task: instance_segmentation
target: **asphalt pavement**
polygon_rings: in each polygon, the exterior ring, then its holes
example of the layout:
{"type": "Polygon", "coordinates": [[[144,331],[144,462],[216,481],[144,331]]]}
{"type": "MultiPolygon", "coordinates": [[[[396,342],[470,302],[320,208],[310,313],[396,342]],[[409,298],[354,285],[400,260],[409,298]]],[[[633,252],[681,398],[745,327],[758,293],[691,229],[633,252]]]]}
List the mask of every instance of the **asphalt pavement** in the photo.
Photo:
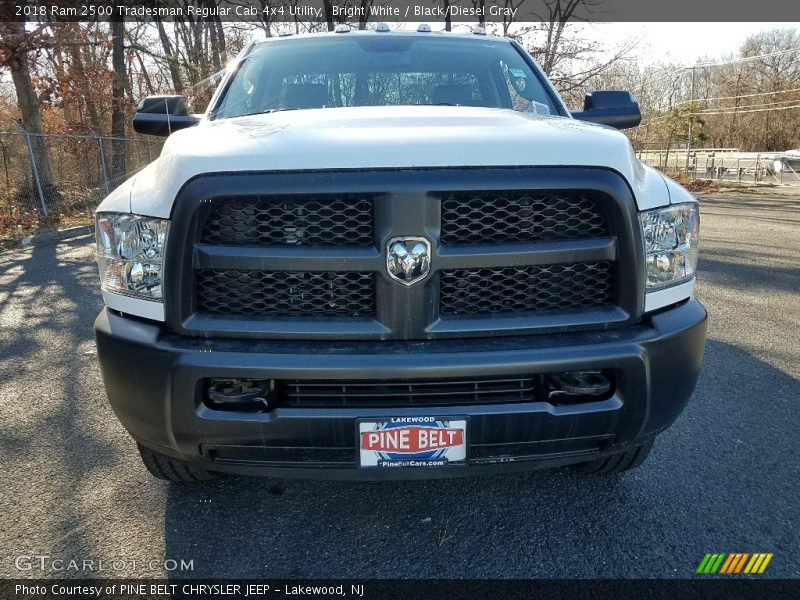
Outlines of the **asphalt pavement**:
{"type": "Polygon", "coordinates": [[[616,477],[581,476],[566,470],[444,481],[360,483],[231,478],[208,483],[173,486],[151,478],[142,467],[134,446],[105,402],[91,326],[101,304],[91,237],[0,253],[0,577],[166,576],[217,577],[469,577],[690,577],[706,552],[773,552],[766,576],[800,578],[800,254],[800,198],[729,194],[702,198],[702,247],[698,294],[710,312],[709,340],[699,384],[691,403],[673,427],[660,436],[649,459],[638,470],[616,477]]]}

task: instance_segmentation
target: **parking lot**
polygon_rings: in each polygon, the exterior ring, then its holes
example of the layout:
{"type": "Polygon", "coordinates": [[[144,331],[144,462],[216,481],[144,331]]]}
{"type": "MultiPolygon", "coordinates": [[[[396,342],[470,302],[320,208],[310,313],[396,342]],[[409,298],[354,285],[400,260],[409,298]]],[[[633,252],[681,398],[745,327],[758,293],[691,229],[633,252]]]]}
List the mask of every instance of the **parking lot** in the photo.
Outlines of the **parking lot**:
{"type": "Polygon", "coordinates": [[[354,483],[231,478],[209,483],[172,486],[151,478],[141,465],[134,446],[107,406],[96,358],[91,324],[101,306],[91,237],[0,253],[0,454],[4,473],[0,495],[0,577],[87,576],[84,571],[54,568],[52,561],[16,559],[43,554],[58,559],[126,561],[124,568],[97,574],[144,578],[174,574],[172,561],[193,561],[181,577],[440,577],[690,577],[706,552],[774,552],[765,576],[800,577],[800,460],[800,197],[729,194],[702,198],[701,257],[698,294],[710,313],[709,340],[698,388],[688,408],[672,428],[659,437],[650,459],[639,469],[615,478],[580,476],[565,470],[486,478],[418,482],[354,483]]]}

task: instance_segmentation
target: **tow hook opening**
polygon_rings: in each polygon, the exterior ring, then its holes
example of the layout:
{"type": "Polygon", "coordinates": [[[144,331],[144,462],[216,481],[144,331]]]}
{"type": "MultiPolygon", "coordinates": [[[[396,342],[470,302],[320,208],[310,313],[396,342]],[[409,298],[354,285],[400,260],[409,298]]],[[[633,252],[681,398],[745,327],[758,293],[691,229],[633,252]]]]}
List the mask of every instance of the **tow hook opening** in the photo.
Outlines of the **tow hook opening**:
{"type": "Polygon", "coordinates": [[[271,409],[270,401],[274,396],[274,381],[263,379],[239,378],[209,379],[205,385],[204,404],[209,408],[213,410],[240,412],[265,412],[271,409]]]}
{"type": "Polygon", "coordinates": [[[612,378],[611,373],[599,370],[587,370],[585,371],[574,371],[548,375],[546,379],[546,386],[548,402],[555,405],[562,404],[572,404],[609,398],[612,393],[612,378]]]}

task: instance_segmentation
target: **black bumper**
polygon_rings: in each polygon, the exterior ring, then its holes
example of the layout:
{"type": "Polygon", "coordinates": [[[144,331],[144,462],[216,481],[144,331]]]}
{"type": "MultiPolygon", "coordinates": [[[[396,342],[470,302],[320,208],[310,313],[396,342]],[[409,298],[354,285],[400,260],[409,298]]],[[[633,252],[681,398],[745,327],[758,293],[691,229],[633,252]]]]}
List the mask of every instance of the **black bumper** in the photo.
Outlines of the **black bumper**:
{"type": "Polygon", "coordinates": [[[642,442],[669,426],[684,408],[695,388],[706,338],[706,310],[694,299],[656,314],[637,326],[605,331],[483,340],[443,340],[419,342],[283,342],[244,340],[207,340],[170,335],[160,324],[125,317],[104,309],[95,323],[99,360],[107,393],[116,416],[139,443],[175,458],[202,463],[211,470],[290,477],[371,479],[436,477],[531,469],[580,462],[642,442]],[[276,408],[266,413],[237,413],[209,409],[202,401],[202,383],[207,377],[245,377],[265,379],[394,380],[507,376],[582,370],[603,369],[616,373],[614,393],[609,399],[558,407],[545,402],[437,407],[367,408],[276,408]],[[468,466],[418,469],[358,469],[356,453],[356,419],[365,417],[462,416],[470,418],[468,466]]]}

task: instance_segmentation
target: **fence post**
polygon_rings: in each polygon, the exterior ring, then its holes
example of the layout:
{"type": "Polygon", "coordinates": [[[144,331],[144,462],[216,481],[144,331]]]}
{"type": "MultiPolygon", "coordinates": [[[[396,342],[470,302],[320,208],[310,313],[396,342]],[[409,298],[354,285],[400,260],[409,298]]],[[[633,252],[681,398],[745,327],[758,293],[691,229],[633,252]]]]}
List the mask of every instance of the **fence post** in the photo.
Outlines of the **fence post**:
{"type": "Polygon", "coordinates": [[[10,185],[10,177],[8,165],[8,158],[7,153],[6,146],[1,137],[0,138],[0,149],[2,149],[3,159],[3,163],[5,178],[5,186],[7,189],[10,185]]]}
{"type": "Polygon", "coordinates": [[[30,135],[26,129],[17,123],[17,125],[20,129],[24,133],[31,163],[33,177],[35,182],[43,214],[46,218],[48,216],[48,212],[40,180],[34,153],[30,139],[30,135]]]}
{"type": "Polygon", "coordinates": [[[98,133],[97,137],[100,156],[101,161],[102,173],[104,182],[105,192],[107,196],[110,192],[109,183],[106,163],[104,149],[103,137],[98,133]]]}

